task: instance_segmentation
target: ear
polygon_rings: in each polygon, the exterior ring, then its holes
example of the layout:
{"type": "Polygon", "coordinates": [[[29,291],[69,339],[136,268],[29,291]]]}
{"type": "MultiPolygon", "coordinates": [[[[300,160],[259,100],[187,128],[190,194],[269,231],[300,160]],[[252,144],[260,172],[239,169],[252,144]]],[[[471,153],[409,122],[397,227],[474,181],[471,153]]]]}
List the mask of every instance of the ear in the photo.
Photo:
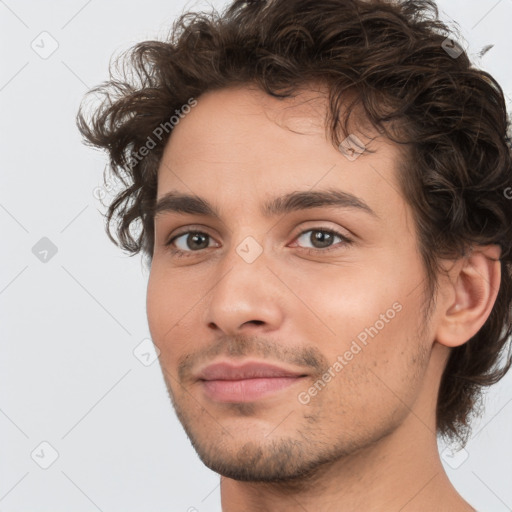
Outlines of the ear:
{"type": "Polygon", "coordinates": [[[501,250],[499,245],[475,246],[469,255],[457,262],[449,271],[449,278],[440,285],[444,288],[439,306],[439,320],[436,332],[436,341],[448,347],[454,347],[462,345],[477,333],[489,316],[494,305],[499,290],[501,277],[501,264],[499,260],[501,250]]]}

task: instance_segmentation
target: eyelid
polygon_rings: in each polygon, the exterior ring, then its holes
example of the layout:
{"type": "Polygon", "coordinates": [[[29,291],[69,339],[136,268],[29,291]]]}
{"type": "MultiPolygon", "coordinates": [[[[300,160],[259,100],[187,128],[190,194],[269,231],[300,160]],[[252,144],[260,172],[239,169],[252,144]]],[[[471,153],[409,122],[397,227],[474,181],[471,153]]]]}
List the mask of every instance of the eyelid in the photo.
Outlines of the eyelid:
{"type": "Polygon", "coordinates": [[[173,240],[179,236],[193,232],[194,233],[199,232],[197,233],[202,233],[206,234],[212,238],[215,238],[209,231],[208,227],[201,225],[186,225],[172,232],[172,235],[166,237],[166,242],[163,244],[167,245],[173,240]]]}
{"type": "Polygon", "coordinates": [[[332,232],[337,234],[341,237],[347,239],[356,238],[356,235],[351,231],[345,227],[341,227],[340,225],[332,225],[322,224],[327,221],[309,221],[306,227],[302,226],[298,232],[294,235],[294,239],[309,231],[323,231],[332,232]]]}

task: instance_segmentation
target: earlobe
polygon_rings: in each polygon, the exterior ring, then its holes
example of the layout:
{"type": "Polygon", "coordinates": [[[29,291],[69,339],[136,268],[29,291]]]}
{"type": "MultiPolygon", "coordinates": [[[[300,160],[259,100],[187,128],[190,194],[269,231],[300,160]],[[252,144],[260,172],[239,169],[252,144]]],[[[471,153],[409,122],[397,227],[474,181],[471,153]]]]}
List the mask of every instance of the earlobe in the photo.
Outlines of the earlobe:
{"type": "Polygon", "coordinates": [[[501,263],[499,259],[501,251],[499,245],[475,246],[470,254],[461,260],[451,269],[449,278],[443,284],[446,299],[444,304],[440,303],[439,320],[436,332],[436,341],[448,347],[454,347],[462,345],[477,333],[487,320],[495,303],[500,285],[501,275],[501,263]]]}

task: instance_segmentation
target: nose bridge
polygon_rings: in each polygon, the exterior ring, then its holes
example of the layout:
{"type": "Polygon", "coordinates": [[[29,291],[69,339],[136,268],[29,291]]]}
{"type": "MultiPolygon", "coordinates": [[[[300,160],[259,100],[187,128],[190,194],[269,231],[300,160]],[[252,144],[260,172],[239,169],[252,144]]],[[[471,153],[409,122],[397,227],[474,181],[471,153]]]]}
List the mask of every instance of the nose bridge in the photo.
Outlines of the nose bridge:
{"type": "Polygon", "coordinates": [[[251,236],[246,236],[242,241],[229,248],[229,252],[224,256],[224,260],[221,265],[221,271],[218,276],[224,276],[214,288],[214,292],[219,296],[223,294],[237,294],[241,292],[245,294],[245,298],[249,300],[251,296],[258,295],[270,286],[268,279],[271,275],[267,267],[268,261],[268,254],[263,250],[263,245],[251,236]]]}
{"type": "Polygon", "coordinates": [[[213,323],[223,330],[234,332],[246,322],[256,321],[275,326],[279,321],[282,314],[277,294],[273,292],[275,285],[275,278],[267,267],[268,262],[268,256],[261,243],[251,236],[246,236],[242,241],[230,248],[228,253],[224,255],[222,263],[218,267],[218,278],[212,289],[208,303],[207,322],[213,323]]]}

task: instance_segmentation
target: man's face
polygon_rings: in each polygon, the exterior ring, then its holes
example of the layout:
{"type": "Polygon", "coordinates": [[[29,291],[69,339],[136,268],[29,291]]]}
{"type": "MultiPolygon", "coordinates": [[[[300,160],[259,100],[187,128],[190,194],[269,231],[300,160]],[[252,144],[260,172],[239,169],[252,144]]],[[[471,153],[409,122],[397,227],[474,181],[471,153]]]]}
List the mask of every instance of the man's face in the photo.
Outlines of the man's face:
{"type": "Polygon", "coordinates": [[[379,137],[367,146],[373,150],[351,160],[331,144],[324,129],[326,103],[318,93],[305,92],[295,100],[279,100],[249,88],[231,88],[204,94],[188,115],[174,128],[159,169],[157,201],[170,193],[194,195],[209,203],[220,217],[207,214],[161,208],[155,219],[155,244],[147,297],[147,312],[152,338],[161,352],[160,364],[176,413],[202,461],[214,471],[234,479],[271,481],[306,475],[322,465],[366,447],[396,430],[424,401],[435,407],[435,390],[425,378],[433,339],[423,317],[425,275],[419,254],[411,211],[399,191],[396,170],[400,156],[395,146],[379,137]],[[308,208],[296,201],[295,208],[265,213],[263,207],[278,197],[298,192],[317,193],[336,190],[344,193],[345,202],[308,208]],[[218,361],[237,367],[247,362],[268,363],[286,370],[288,376],[249,379],[251,374],[230,374],[231,381],[202,371],[218,361]],[[172,249],[185,251],[181,258],[172,249]],[[431,400],[418,400],[427,394],[431,400]]]}

